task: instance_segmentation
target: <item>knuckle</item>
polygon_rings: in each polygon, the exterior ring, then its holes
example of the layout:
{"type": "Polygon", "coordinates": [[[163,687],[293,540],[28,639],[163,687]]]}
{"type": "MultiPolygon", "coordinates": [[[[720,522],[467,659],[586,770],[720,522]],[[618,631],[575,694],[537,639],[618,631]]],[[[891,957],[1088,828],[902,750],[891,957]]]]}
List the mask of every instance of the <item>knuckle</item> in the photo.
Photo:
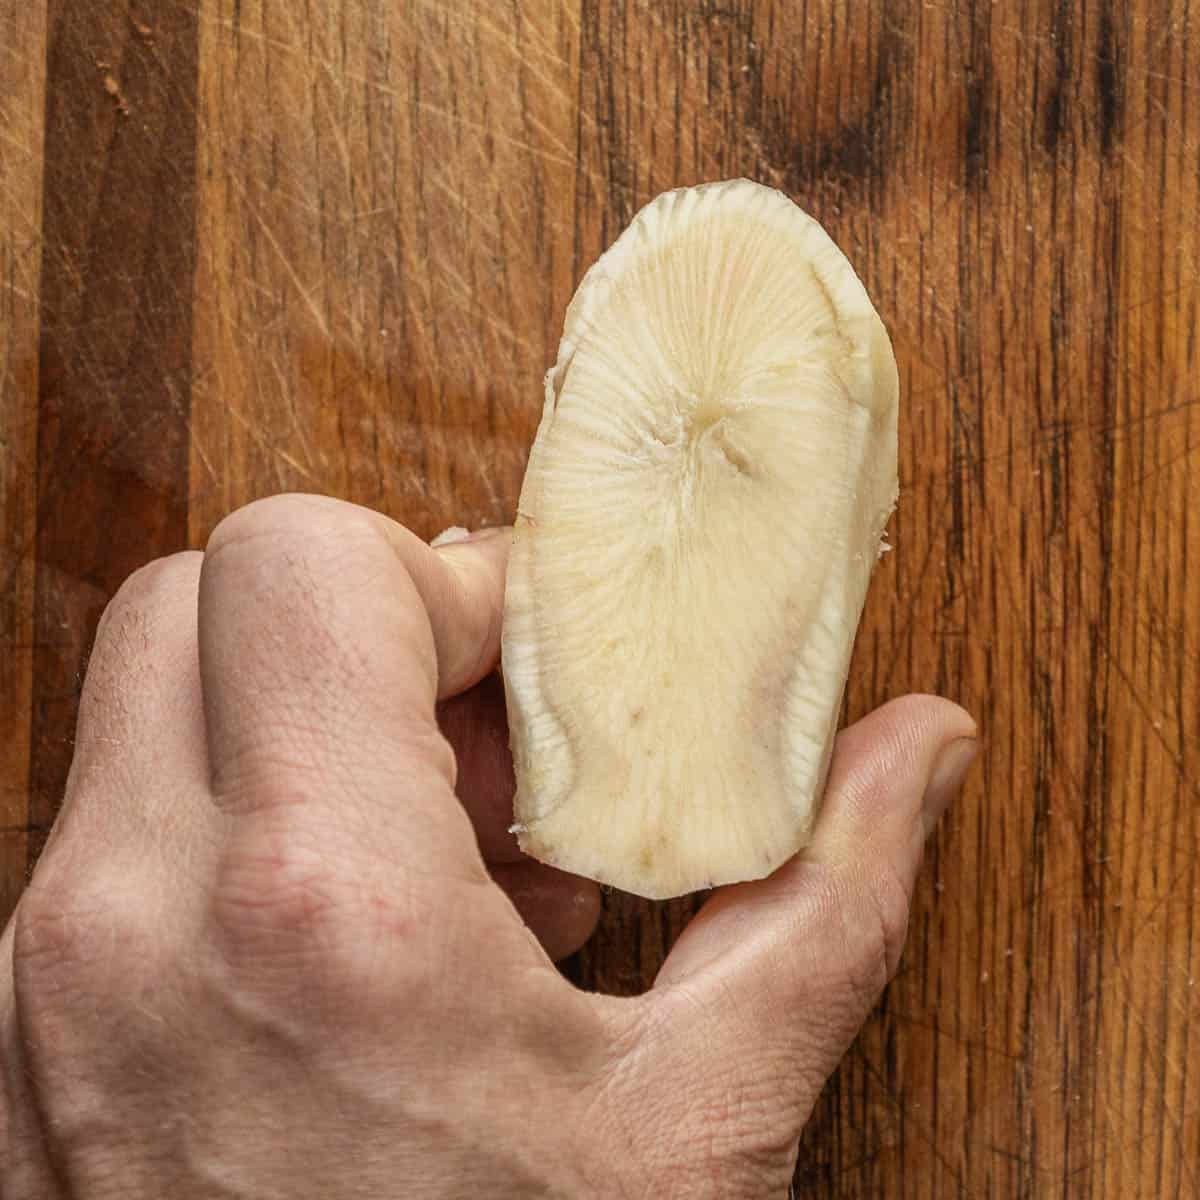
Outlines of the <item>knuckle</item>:
{"type": "Polygon", "coordinates": [[[380,538],[378,517],[367,509],[328,497],[302,493],[283,493],[254,501],[225,516],[214,528],[207,543],[206,553],[209,558],[229,550],[267,539],[275,544],[300,540],[309,548],[323,546],[338,549],[362,537],[380,538]]]}
{"type": "Polygon", "coordinates": [[[146,736],[139,699],[152,689],[158,695],[165,680],[175,679],[187,669],[195,654],[198,583],[202,554],[185,552],[150,562],[128,577],[110,601],[102,615],[88,659],[77,720],[71,780],[68,789],[72,806],[83,801],[90,807],[103,798],[92,786],[94,767],[112,775],[127,771],[134,760],[119,751],[123,743],[139,744],[146,736]]]}
{"type": "Polygon", "coordinates": [[[904,946],[908,923],[909,895],[901,876],[885,865],[859,864],[830,868],[819,884],[821,908],[828,916],[825,932],[808,963],[829,1003],[825,1007],[830,1018],[829,1037],[844,1038],[848,1044],[894,974],[904,946]]]}
{"type": "Polygon", "coordinates": [[[433,921],[406,890],[381,882],[380,866],[367,862],[343,836],[304,826],[277,808],[263,814],[263,823],[229,847],[219,868],[209,916],[220,959],[234,974],[239,988],[309,1003],[315,998],[327,1000],[335,1007],[349,998],[374,993],[386,977],[392,997],[403,978],[397,967],[401,962],[414,983],[428,957],[418,951],[433,921]]]}
{"type": "Polygon", "coordinates": [[[62,995],[107,990],[106,983],[116,978],[128,979],[151,955],[153,920],[143,895],[130,895],[130,881],[95,873],[64,880],[61,871],[40,873],[23,895],[14,917],[13,956],[14,981],[19,993],[51,1001],[62,995]]]}
{"type": "Polygon", "coordinates": [[[211,556],[231,546],[236,546],[263,536],[292,528],[304,521],[320,498],[297,494],[285,493],[258,499],[232,511],[222,518],[213,529],[207,542],[206,553],[211,556]]]}
{"type": "Polygon", "coordinates": [[[194,589],[199,577],[203,554],[198,551],[182,551],[150,561],[133,572],[118,591],[117,598],[141,607],[153,602],[164,593],[174,594],[182,588],[194,589]]]}
{"type": "Polygon", "coordinates": [[[105,1081],[143,1079],[164,1061],[164,1042],[178,1031],[165,1017],[164,998],[176,995],[180,948],[166,936],[145,881],[132,872],[109,869],[66,884],[41,869],[19,902],[14,918],[12,960],[12,1019],[21,1039],[22,1065],[36,1085],[43,1117],[65,1159],[114,1133],[120,1122],[118,1095],[105,1081]]]}
{"type": "Polygon", "coordinates": [[[197,551],[184,551],[151,561],[134,571],[121,585],[106,606],[97,628],[96,643],[100,647],[114,631],[122,628],[130,620],[146,621],[166,602],[183,594],[196,595],[203,555],[197,551]]]}
{"type": "Polygon", "coordinates": [[[888,980],[895,973],[906,942],[910,908],[910,897],[908,889],[894,870],[885,868],[874,876],[871,894],[880,929],[888,980]]]}
{"type": "Polygon", "coordinates": [[[22,896],[14,915],[13,944],[13,961],[14,979],[19,989],[24,984],[37,983],[44,979],[58,979],[74,963],[77,949],[87,943],[74,923],[69,920],[60,906],[51,903],[45,893],[46,889],[32,883],[22,896]]]}
{"type": "Polygon", "coordinates": [[[232,846],[222,862],[214,894],[213,918],[230,960],[236,963],[281,954],[293,955],[299,947],[308,955],[335,938],[345,905],[343,890],[320,840],[292,831],[258,835],[232,846]]]}
{"type": "Polygon", "coordinates": [[[261,648],[263,656],[276,655],[298,639],[305,655],[338,660],[351,651],[344,637],[339,643],[333,627],[346,621],[347,604],[378,589],[382,572],[396,559],[377,513],[346,502],[308,494],[285,494],[258,500],[226,516],[214,529],[206,546],[206,571],[236,581],[239,591],[268,605],[273,618],[269,638],[261,648]]]}
{"type": "Polygon", "coordinates": [[[896,972],[906,939],[910,904],[909,894],[902,881],[894,871],[884,867],[869,874],[860,890],[861,900],[857,906],[856,928],[850,931],[851,945],[855,948],[851,978],[856,991],[870,1008],[896,972]]]}

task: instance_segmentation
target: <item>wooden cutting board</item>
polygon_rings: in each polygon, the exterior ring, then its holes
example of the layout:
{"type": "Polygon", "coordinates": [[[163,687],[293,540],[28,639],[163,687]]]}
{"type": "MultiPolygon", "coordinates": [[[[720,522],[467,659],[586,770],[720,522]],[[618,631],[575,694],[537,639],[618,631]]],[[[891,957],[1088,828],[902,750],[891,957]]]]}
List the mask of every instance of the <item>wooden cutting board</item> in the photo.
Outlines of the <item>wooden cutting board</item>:
{"type": "MultiPolygon", "coordinates": [[[[796,1190],[819,1197],[1147,1197],[1200,1195],[1200,317],[1200,9],[1190,0],[1039,0],[1033,3],[812,0],[570,0],[329,0],[316,6],[251,0],[0,0],[0,916],[11,910],[54,815],[68,766],[78,685],[97,616],[124,575],[149,558],[203,542],[221,515],[252,498],[287,489],[325,491],[385,510],[419,532],[510,520],[565,306],[581,273],[646,199],[668,186],[743,174],[780,187],[819,217],[857,265],[893,334],[903,383],[902,500],[858,646],[848,716],[910,689],[945,692],[979,716],[987,746],[982,766],[930,849],[900,974],[824,1096],[802,1147],[796,1190]]],[[[609,897],[601,933],[568,969],[580,983],[618,992],[643,988],[693,906],[609,897]]]]}

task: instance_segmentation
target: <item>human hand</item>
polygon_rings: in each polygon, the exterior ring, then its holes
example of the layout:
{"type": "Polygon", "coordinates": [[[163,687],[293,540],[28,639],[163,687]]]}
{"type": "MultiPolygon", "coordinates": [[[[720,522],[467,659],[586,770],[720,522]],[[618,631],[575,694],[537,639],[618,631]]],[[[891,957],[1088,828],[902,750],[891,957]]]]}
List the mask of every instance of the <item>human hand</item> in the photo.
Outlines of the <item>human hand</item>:
{"type": "Polygon", "coordinates": [[[593,888],[516,858],[503,831],[511,786],[499,731],[467,719],[471,704],[498,705],[495,693],[452,703],[439,733],[435,705],[486,677],[497,661],[506,535],[431,549],[393,522],[347,504],[311,497],[279,497],[239,510],[215,531],[205,555],[176,555],[134,575],[101,622],[82,700],[75,758],[60,820],[0,946],[0,1025],[5,1099],[0,1107],[0,1194],[6,1200],[48,1197],[529,1197],[767,1197],[786,1191],[800,1131],[820,1090],[897,965],[923,842],[970,760],[974,725],[945,700],[911,697],[885,707],[841,734],[812,847],[766,880],[719,890],[681,936],[649,993],[628,1000],[584,994],[559,976],[531,927],[553,953],[576,946],[596,920],[593,888]],[[516,893],[528,927],[496,880],[516,893]]]}

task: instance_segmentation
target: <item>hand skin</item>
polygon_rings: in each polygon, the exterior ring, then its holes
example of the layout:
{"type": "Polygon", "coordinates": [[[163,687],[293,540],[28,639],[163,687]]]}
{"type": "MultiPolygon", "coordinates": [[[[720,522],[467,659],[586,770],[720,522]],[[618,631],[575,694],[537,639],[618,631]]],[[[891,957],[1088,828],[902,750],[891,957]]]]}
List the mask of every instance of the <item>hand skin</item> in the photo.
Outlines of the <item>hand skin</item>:
{"type": "Polygon", "coordinates": [[[584,942],[599,913],[595,886],[522,859],[506,831],[513,793],[499,690],[487,678],[497,663],[507,532],[433,549],[382,516],[329,499],[288,495],[252,504],[221,523],[203,554],[178,554],[137,572],[103,617],[83,692],[74,760],[61,817],[0,946],[0,1194],[4,1200],[198,1198],[655,1197],[774,1197],[786,1195],[801,1130],[821,1089],[897,966],[923,843],[973,755],[974,723],[959,707],[929,696],[895,700],[841,734],[812,847],[765,880],[716,891],[678,941],[650,991],[634,999],[585,994],[564,981],[550,961],[584,942]]]}

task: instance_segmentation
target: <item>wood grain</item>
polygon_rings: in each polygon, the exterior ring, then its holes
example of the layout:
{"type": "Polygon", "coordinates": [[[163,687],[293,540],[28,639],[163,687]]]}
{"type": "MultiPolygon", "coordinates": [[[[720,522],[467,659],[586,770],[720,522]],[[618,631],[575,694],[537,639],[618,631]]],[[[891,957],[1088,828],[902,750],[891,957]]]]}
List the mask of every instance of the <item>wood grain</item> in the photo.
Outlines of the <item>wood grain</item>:
{"type": "MultiPolygon", "coordinates": [[[[0,496],[6,593],[0,600],[1,914],[11,906],[62,789],[81,670],[96,613],[136,563],[204,538],[231,507],[284,488],[326,491],[383,509],[419,531],[510,520],[566,304],[580,275],[642,203],[667,186],[744,173],[780,187],[820,218],[856,264],[893,334],[903,384],[902,500],[857,648],[847,717],[908,690],[943,691],[979,716],[987,745],[981,770],[931,846],[901,973],[828,1088],[802,1146],[797,1193],[823,1197],[1189,1197],[1200,1187],[1200,518],[1200,12],[1190,0],[1021,0],[1017,3],[817,0],[330,1],[317,7],[234,0],[158,5],[0,0],[0,496]]],[[[653,905],[610,894],[601,933],[567,969],[581,984],[624,993],[645,988],[694,902],[653,905]]]]}
{"type": "Polygon", "coordinates": [[[200,149],[190,523],[197,545],[228,509],[266,493],[288,490],[328,491],[390,512],[427,537],[450,525],[510,521],[538,406],[538,379],[553,355],[575,273],[573,212],[575,119],[572,89],[578,30],[568,10],[534,20],[492,5],[444,5],[427,0],[359,0],[324,5],[320,12],[239,0],[207,0],[201,7],[200,149]]]}
{"type": "Polygon", "coordinates": [[[0,0],[0,920],[11,910],[24,886],[29,836],[28,786],[32,684],[35,485],[42,190],[42,146],[46,29],[44,8],[19,0],[0,0]]]}
{"type": "Polygon", "coordinates": [[[126,0],[52,0],[48,7],[41,347],[38,407],[37,510],[34,684],[29,807],[30,830],[41,837],[48,830],[66,780],[77,695],[87,648],[104,605],[126,575],[152,557],[183,548],[186,537],[186,479],[193,258],[196,16],[183,5],[166,8],[149,25],[126,0]]]}

